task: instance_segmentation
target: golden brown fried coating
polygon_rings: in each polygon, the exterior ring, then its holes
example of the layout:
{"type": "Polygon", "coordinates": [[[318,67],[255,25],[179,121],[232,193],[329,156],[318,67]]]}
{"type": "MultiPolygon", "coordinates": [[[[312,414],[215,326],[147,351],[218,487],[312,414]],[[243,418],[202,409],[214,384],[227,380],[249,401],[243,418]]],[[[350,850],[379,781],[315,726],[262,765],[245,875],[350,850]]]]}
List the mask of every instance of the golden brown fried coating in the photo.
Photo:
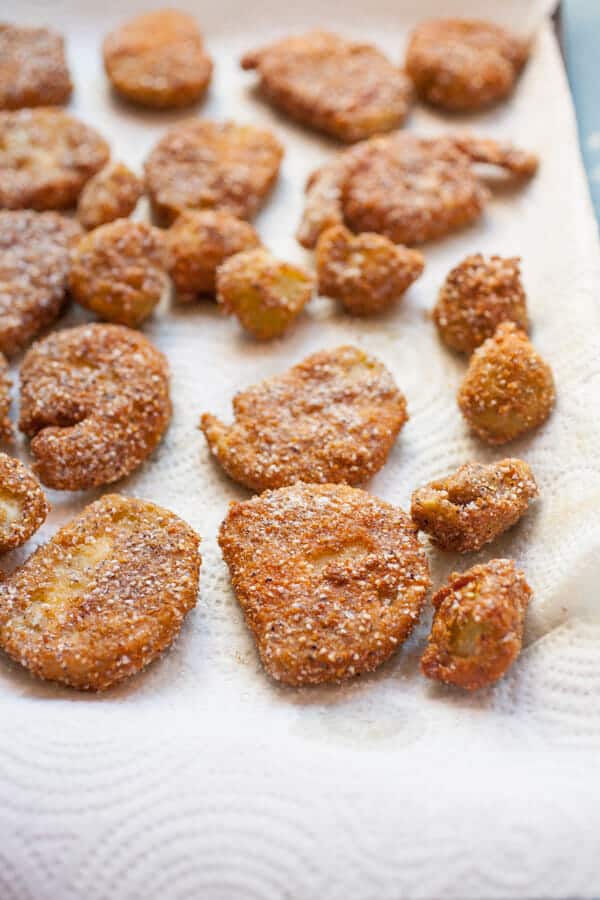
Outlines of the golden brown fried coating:
{"type": "Polygon", "coordinates": [[[73,89],[65,57],[63,37],[47,28],[32,28],[0,23],[0,109],[14,110],[24,107],[59,105],[67,102],[73,89]]]}
{"type": "Polygon", "coordinates": [[[119,219],[92,231],[82,237],[73,253],[69,282],[71,293],[77,302],[96,313],[103,319],[131,327],[138,327],[154,310],[167,286],[167,255],[160,230],[144,222],[135,222],[129,219],[119,219]]]}
{"type": "Polygon", "coordinates": [[[191,210],[182,213],[164,234],[169,257],[169,271],[177,291],[177,298],[182,302],[191,302],[200,294],[216,294],[216,271],[225,260],[236,253],[258,247],[261,243],[258,234],[250,224],[225,211],[211,210],[191,210]]]}
{"type": "Polygon", "coordinates": [[[129,474],[142,464],[159,443],[169,423],[171,413],[167,360],[141,333],[118,325],[90,324],[54,333],[35,344],[26,354],[21,367],[21,397],[19,429],[31,439],[30,449],[35,461],[34,470],[45,485],[61,490],[88,489],[113,482],[129,474]]]}
{"type": "Polygon", "coordinates": [[[216,278],[217,290],[217,299],[227,313],[235,315],[244,329],[258,339],[267,340],[280,336],[289,329],[313,294],[314,288],[314,277],[302,268],[276,259],[269,251],[259,247],[229,257],[218,269],[216,278]]]}
{"type": "Polygon", "coordinates": [[[185,616],[196,605],[200,570],[199,538],[192,528],[176,515],[149,502],[110,493],[86,507],[80,515],[58,531],[48,543],[38,548],[24,565],[0,583],[0,645],[14,659],[38,677],[85,690],[103,690],[144,668],[172,643],[179,632],[185,616]]]}
{"type": "Polygon", "coordinates": [[[356,236],[343,226],[337,225],[321,233],[316,250],[316,264],[319,290],[322,294],[339,300],[347,311],[354,315],[364,316],[384,311],[394,303],[422,273],[424,266],[424,258],[420,252],[394,244],[382,235],[366,232],[356,236]]]}
{"type": "Polygon", "coordinates": [[[220,529],[219,543],[230,572],[235,593],[255,637],[262,662],[271,678],[295,686],[341,681],[373,670],[384,663],[403,643],[418,620],[430,582],[428,562],[406,513],[360,490],[342,485],[300,484],[265,493],[246,502],[233,503],[220,529]]]}
{"type": "Polygon", "coordinates": [[[0,452],[0,552],[6,552],[22,545],[35,533],[46,518],[50,507],[37,478],[18,460],[0,452]]]}
{"type": "Polygon", "coordinates": [[[118,27],[105,38],[103,46],[104,65],[108,76],[115,90],[127,99],[144,106],[155,108],[175,108],[189,105],[203,96],[211,80],[213,64],[205,49],[201,33],[193,16],[180,10],[164,9],[139,15],[118,27]]]}
{"type": "Polygon", "coordinates": [[[0,351],[0,440],[11,443],[14,438],[12,422],[9,417],[11,402],[10,390],[12,383],[8,373],[9,371],[8,362],[4,356],[0,351]]]}
{"type": "Polygon", "coordinates": [[[216,122],[197,118],[185,120],[167,131],[151,152],[145,164],[146,183],[155,215],[164,224],[170,224],[185,209],[216,209],[223,210],[244,219],[250,219],[256,214],[277,178],[283,153],[283,147],[270,131],[251,125],[243,125],[232,122],[216,122]]]}
{"type": "Polygon", "coordinates": [[[123,163],[116,163],[106,166],[88,181],[79,197],[77,209],[78,219],[85,228],[93,229],[118,219],[128,217],[134,210],[144,190],[141,180],[123,163]]]}
{"type": "Polygon", "coordinates": [[[81,228],[76,222],[57,213],[19,210],[15,211],[0,211],[0,351],[11,356],[30,343],[33,338],[57,318],[66,301],[70,264],[70,250],[81,235],[81,228]]]}
{"type": "Polygon", "coordinates": [[[463,573],[453,573],[447,584],[432,597],[435,612],[428,645],[421,659],[421,671],[429,678],[458,686],[472,692],[501,678],[518,656],[522,646],[524,618],[532,591],[525,579],[524,572],[517,570],[513,559],[497,559],[475,566],[463,573]]]}
{"type": "Polygon", "coordinates": [[[211,451],[231,478],[254,490],[280,487],[299,481],[319,483],[331,482],[364,483],[383,466],[398,434],[408,418],[405,399],[387,368],[375,358],[350,345],[313,354],[283,374],[272,377],[236,395],[233,402],[235,423],[227,426],[211,414],[202,415],[201,426],[211,451]]]}
{"type": "Polygon", "coordinates": [[[247,53],[242,60],[242,68],[258,70],[260,91],[275,106],[302,123],[346,142],[353,142],[400,127],[406,118],[412,95],[412,86],[409,78],[372,44],[351,42],[326,31],[312,31],[302,35],[289,37],[261,49],[247,53]]]}
{"type": "Polygon", "coordinates": [[[526,513],[530,500],[537,496],[538,490],[532,471],[527,463],[519,459],[507,458],[491,464],[467,463],[445,478],[433,481],[414,492],[412,496],[411,515],[418,528],[430,535],[435,545],[444,550],[464,553],[478,550],[514,525],[526,513]]]}
{"type": "Polygon", "coordinates": [[[412,33],[406,53],[406,68],[420,97],[432,105],[451,111],[476,111],[505,99],[511,93],[529,54],[529,43],[506,29],[487,21],[464,19],[440,19],[420,23],[412,33]]]}
{"type": "Polygon", "coordinates": [[[458,393],[458,405],[470,427],[479,438],[492,445],[503,444],[540,425],[548,418],[555,402],[555,387],[551,368],[535,350],[524,332],[520,330],[511,321],[500,324],[493,337],[485,341],[472,355],[467,372],[458,393]]]}
{"type": "Polygon", "coordinates": [[[460,352],[469,353],[494,334],[500,322],[511,321],[524,330],[528,329],[528,322],[526,298],[521,279],[519,258],[507,258],[492,256],[486,259],[480,253],[467,257],[449,273],[440,291],[437,303],[433,311],[433,318],[441,338],[449,347],[460,352]]]}

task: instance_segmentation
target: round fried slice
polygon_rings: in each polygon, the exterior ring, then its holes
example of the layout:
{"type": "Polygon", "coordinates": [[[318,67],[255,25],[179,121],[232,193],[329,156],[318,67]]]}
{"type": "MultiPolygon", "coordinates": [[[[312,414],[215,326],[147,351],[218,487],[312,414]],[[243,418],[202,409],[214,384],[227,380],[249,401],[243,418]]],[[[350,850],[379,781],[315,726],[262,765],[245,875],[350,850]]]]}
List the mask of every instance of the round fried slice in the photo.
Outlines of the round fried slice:
{"type": "Polygon", "coordinates": [[[233,402],[235,424],[227,426],[210,414],[202,415],[201,426],[211,451],[231,478],[255,490],[280,487],[299,481],[360,484],[376,473],[384,464],[398,434],[408,418],[405,399],[387,368],[375,358],[352,346],[344,346],[337,349],[315,353],[283,374],[268,379],[236,395],[233,402]]]}
{"type": "Polygon", "coordinates": [[[519,655],[522,645],[524,618],[532,592],[522,571],[516,569],[515,561],[507,559],[495,559],[487,563],[475,566],[463,573],[453,573],[447,584],[432,597],[435,613],[427,647],[421,659],[421,671],[429,678],[458,686],[472,692],[501,678],[519,655]]]}
{"type": "Polygon", "coordinates": [[[257,248],[230,256],[217,271],[217,299],[227,313],[235,315],[245,330],[258,339],[266,340],[278,337],[288,330],[311,297],[314,290],[314,279],[305,269],[277,260],[265,249],[257,248]]]}
{"type": "Polygon", "coordinates": [[[33,346],[26,355],[21,366],[21,396],[19,429],[31,439],[31,451],[35,460],[34,469],[44,484],[53,488],[67,490],[87,489],[116,481],[135,470],[154,450],[167,428],[171,413],[167,360],[141,333],[116,325],[90,324],[53,333],[33,346]]]}
{"type": "Polygon", "coordinates": [[[10,24],[0,24],[0,109],[14,110],[19,108],[62,104],[67,102],[73,89],[65,58],[63,37],[48,29],[22,27],[10,24]]]}
{"type": "Polygon", "coordinates": [[[52,323],[60,313],[66,300],[70,262],[70,250],[81,235],[81,227],[74,221],[54,212],[39,213],[27,210],[0,211],[0,351],[10,356],[22,349],[43,329],[52,323]]]}
{"type": "Polygon", "coordinates": [[[182,302],[191,302],[200,294],[216,294],[216,271],[225,260],[236,253],[258,247],[261,243],[258,234],[250,224],[227,212],[215,210],[192,210],[182,213],[164,234],[169,256],[169,271],[177,291],[177,298],[182,302]]]}
{"type": "Polygon", "coordinates": [[[78,219],[85,228],[93,229],[118,219],[128,217],[134,210],[144,190],[141,180],[123,163],[115,163],[105,167],[87,182],[80,195],[77,208],[78,219]]]}
{"type": "Polygon", "coordinates": [[[37,478],[18,460],[0,452],[0,552],[6,552],[22,545],[35,533],[46,518],[50,507],[37,478]]]}
{"type": "Polygon", "coordinates": [[[476,435],[487,443],[494,445],[503,444],[540,425],[548,418],[555,402],[555,387],[551,368],[536,351],[523,331],[519,330],[513,323],[506,322],[499,325],[493,337],[485,341],[472,355],[467,372],[458,393],[458,405],[469,425],[476,435]]]}
{"type": "Polygon", "coordinates": [[[118,219],[83,236],[73,253],[69,284],[74,300],[106,320],[132,327],[138,326],[153,312],[168,284],[166,271],[167,257],[160,230],[144,222],[135,222],[129,219],[118,219]]]}
{"type": "Polygon", "coordinates": [[[189,105],[202,97],[210,83],[213,65],[205,49],[201,33],[193,16],[180,10],[164,9],[139,15],[116,29],[107,36],[103,45],[104,64],[108,77],[117,92],[134,103],[153,108],[176,108],[189,105]]]}
{"type": "Polygon", "coordinates": [[[505,321],[511,321],[524,330],[528,329],[526,297],[521,280],[519,258],[505,258],[494,256],[486,259],[479,253],[466,258],[449,273],[440,291],[437,303],[433,311],[433,318],[441,338],[450,348],[465,353],[470,353],[485,340],[493,335],[498,325],[505,321]]]}
{"type": "Polygon", "coordinates": [[[428,564],[409,517],[402,511],[360,490],[342,485],[298,484],[265,493],[246,502],[233,503],[220,529],[219,543],[230,572],[235,593],[257,642],[261,661],[271,678],[295,686],[341,681],[373,670],[384,663],[408,637],[420,614],[430,582],[428,564]]]}
{"type": "Polygon", "coordinates": [[[519,459],[508,458],[491,464],[467,463],[446,478],[434,481],[415,491],[412,496],[411,515],[419,529],[428,533],[436,546],[444,550],[464,553],[478,550],[514,525],[526,513],[530,500],[537,496],[538,490],[532,471],[527,463],[519,459]]]}
{"type": "Polygon", "coordinates": [[[318,242],[316,250],[316,266],[320,293],[339,300],[348,312],[361,316],[382,312],[392,305],[422,273],[424,266],[424,259],[421,253],[394,244],[383,236],[373,233],[365,233],[355,236],[343,226],[339,225],[323,232],[318,242]]]}
{"type": "Polygon", "coordinates": [[[372,44],[351,42],[326,31],[312,31],[305,34],[286,38],[259,50],[247,53],[242,60],[242,67],[256,69],[260,79],[260,90],[271,103],[298,121],[347,142],[354,142],[378,133],[386,132],[401,126],[407,116],[412,94],[411,80],[372,44]]]}
{"type": "Polygon", "coordinates": [[[283,153],[283,147],[270,131],[253,126],[227,122],[222,123],[201,119],[190,119],[173,126],[159,141],[148,157],[145,166],[146,182],[154,212],[162,223],[170,224],[184,209],[220,209],[244,219],[250,219],[255,215],[277,178],[283,153]]]}
{"type": "Polygon", "coordinates": [[[61,110],[52,108],[0,113],[0,208],[47,210],[73,207],[85,183],[104,166],[110,155],[108,144],[95,130],[61,110]]]}
{"type": "Polygon", "coordinates": [[[84,690],[103,690],[144,668],[174,641],[188,612],[197,604],[200,565],[199,538],[190,526],[173,513],[146,501],[110,494],[87,506],[81,514],[57,532],[51,541],[37,549],[21,568],[0,583],[0,647],[36,676],[84,690]]]}
{"type": "Polygon", "coordinates": [[[529,56],[529,43],[506,29],[487,21],[464,19],[441,19],[420,23],[411,35],[406,54],[406,68],[420,97],[432,105],[451,111],[476,111],[505,99],[512,91],[518,76],[529,56]]]}
{"type": "Polygon", "coordinates": [[[10,391],[12,384],[9,374],[8,362],[4,356],[0,351],[0,440],[11,443],[14,439],[12,422],[10,421],[9,414],[11,403],[10,391]]]}

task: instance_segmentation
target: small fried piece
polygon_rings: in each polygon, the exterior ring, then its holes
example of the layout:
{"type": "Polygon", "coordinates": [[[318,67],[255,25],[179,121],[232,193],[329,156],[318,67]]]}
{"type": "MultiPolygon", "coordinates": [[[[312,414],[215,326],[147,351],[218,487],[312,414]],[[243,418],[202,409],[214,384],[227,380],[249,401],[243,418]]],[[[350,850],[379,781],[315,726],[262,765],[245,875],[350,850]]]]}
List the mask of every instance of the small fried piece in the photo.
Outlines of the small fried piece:
{"type": "Polygon", "coordinates": [[[78,219],[84,227],[90,230],[118,219],[128,217],[134,210],[144,190],[141,180],[123,163],[116,163],[106,166],[88,181],[79,197],[77,209],[78,219]]]}
{"type": "Polygon", "coordinates": [[[365,233],[355,236],[341,224],[327,230],[320,235],[316,250],[316,263],[319,291],[326,296],[339,300],[347,311],[354,315],[364,316],[384,311],[394,303],[422,273],[425,259],[421,253],[393,243],[383,236],[373,233],[365,233]]]}
{"type": "Polygon", "coordinates": [[[169,256],[169,272],[177,290],[177,299],[182,302],[191,302],[200,294],[214,295],[216,291],[216,271],[225,260],[234,254],[260,246],[260,239],[254,228],[248,223],[225,211],[211,210],[190,210],[182,213],[164,234],[169,256]]]}
{"type": "Polygon", "coordinates": [[[94,230],[81,238],[73,254],[69,283],[73,297],[78,303],[96,313],[103,319],[131,327],[138,327],[154,310],[167,286],[167,257],[161,231],[144,222],[135,222],[129,219],[119,219],[94,230]]]}
{"type": "Polygon", "coordinates": [[[430,582],[428,562],[408,516],[400,509],[356,489],[342,485],[298,484],[265,493],[245,502],[233,503],[220,529],[219,543],[230,572],[235,593],[257,642],[262,664],[273,679],[295,686],[341,681],[373,670],[383,664],[408,637],[420,614],[430,582]]]}
{"type": "Polygon", "coordinates": [[[261,247],[232,255],[218,269],[216,279],[217,299],[227,313],[235,315],[245,330],[258,339],[267,340],[280,336],[288,330],[311,297],[314,290],[314,279],[305,269],[278,260],[268,251],[261,247]]]}
{"type": "Polygon", "coordinates": [[[410,37],[406,57],[406,69],[421,99],[437,107],[454,112],[470,112],[480,110],[509,96],[529,55],[529,43],[506,29],[487,21],[464,19],[440,19],[420,23],[410,37]]]}
{"type": "Polygon", "coordinates": [[[22,566],[0,583],[0,647],[35,676],[85,690],[103,690],[144,668],[171,644],[179,632],[186,614],[196,605],[200,570],[199,538],[192,528],[175,514],[147,501],[110,494],[87,506],[81,514],[57,532],[48,543],[38,548],[22,566]]]}
{"type": "Polygon", "coordinates": [[[32,339],[58,317],[66,301],[71,249],[81,235],[81,227],[74,221],[54,212],[37,213],[29,210],[0,211],[0,351],[11,356],[30,343],[32,339]]]}
{"type": "Polygon", "coordinates": [[[71,94],[72,85],[65,57],[63,37],[47,28],[32,28],[3,23],[0,27],[0,109],[11,110],[28,107],[59,105],[67,102],[71,94]]]}
{"type": "Polygon", "coordinates": [[[551,368],[540,356],[529,341],[526,334],[511,322],[505,322],[498,326],[495,334],[474,351],[457,397],[459,407],[469,425],[476,435],[488,444],[497,445],[505,443],[542,424],[549,416],[555,402],[555,387],[551,368]]]}
{"type": "Polygon", "coordinates": [[[261,93],[275,106],[302,123],[346,142],[353,142],[400,127],[406,118],[412,96],[412,85],[405,73],[390,63],[383,53],[371,44],[351,42],[326,31],[312,31],[302,35],[289,37],[261,49],[247,53],[242,59],[242,68],[257,69],[261,93]]]}
{"type": "Polygon", "coordinates": [[[9,417],[11,402],[10,391],[12,384],[9,374],[8,362],[4,356],[0,351],[0,440],[11,444],[14,438],[12,422],[9,417]]]}
{"type": "Polygon", "coordinates": [[[183,121],[167,131],[151,152],[145,164],[146,183],[156,217],[163,224],[171,224],[184,209],[214,209],[223,210],[244,219],[251,219],[258,211],[277,178],[283,153],[283,147],[270,131],[251,125],[243,125],[232,122],[217,122],[196,118],[183,121]]]}
{"type": "Polygon", "coordinates": [[[211,79],[213,64],[205,49],[203,39],[195,19],[192,15],[176,9],[163,9],[139,15],[112,31],[104,40],[103,51],[105,70],[115,90],[127,99],[144,106],[163,109],[187,106],[200,99],[205,93],[211,79]]]}
{"type": "Polygon", "coordinates": [[[35,461],[34,470],[46,486],[61,490],[82,490],[111,483],[131,473],[146,460],[157,446],[167,428],[171,414],[167,361],[161,352],[139,332],[121,326],[96,323],[63,330],[36,343],[25,355],[20,371],[21,395],[19,429],[31,439],[30,449],[35,461]]]}
{"type": "Polygon", "coordinates": [[[21,546],[35,533],[46,518],[50,508],[39,482],[29,469],[18,460],[0,452],[0,552],[5,552],[21,546]]]}
{"type": "Polygon", "coordinates": [[[537,496],[538,489],[529,464],[519,459],[507,458],[491,464],[467,463],[446,478],[434,481],[415,491],[412,496],[411,515],[418,528],[430,535],[435,545],[443,550],[465,553],[478,550],[514,525],[526,513],[530,500],[537,496]]]}
{"type": "Polygon", "coordinates": [[[235,424],[227,426],[210,414],[202,415],[201,426],[211,451],[231,478],[252,489],[260,491],[302,481],[318,483],[343,482],[354,485],[365,482],[383,466],[398,434],[408,418],[405,399],[387,368],[375,358],[352,346],[344,346],[332,350],[315,353],[283,374],[272,377],[236,395],[233,402],[235,424]]]}
{"type": "Polygon", "coordinates": [[[452,573],[447,585],[436,592],[432,599],[435,612],[428,644],[421,660],[421,670],[427,677],[472,691],[493,683],[502,677],[518,656],[522,646],[524,618],[532,592],[522,571],[516,569],[515,561],[507,559],[497,559],[473,567],[464,573],[452,573]]]}

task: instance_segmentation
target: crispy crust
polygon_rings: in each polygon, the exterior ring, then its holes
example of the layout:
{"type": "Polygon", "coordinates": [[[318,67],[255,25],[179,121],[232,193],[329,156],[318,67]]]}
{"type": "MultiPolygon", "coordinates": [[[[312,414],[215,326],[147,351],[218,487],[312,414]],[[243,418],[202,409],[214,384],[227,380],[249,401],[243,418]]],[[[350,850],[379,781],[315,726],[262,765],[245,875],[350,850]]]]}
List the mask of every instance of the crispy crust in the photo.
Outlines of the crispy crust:
{"type": "Polygon", "coordinates": [[[532,593],[523,572],[517,569],[513,560],[496,559],[484,564],[475,566],[463,573],[453,573],[447,584],[432,597],[435,613],[428,644],[421,660],[421,670],[427,677],[472,691],[497,681],[513,663],[521,651],[525,613],[532,593]]]}
{"type": "Polygon", "coordinates": [[[262,663],[271,677],[287,684],[299,686],[341,681],[373,670],[384,663],[405,640],[418,620],[430,582],[428,564],[409,518],[403,511],[358,490],[342,485],[295,484],[231,506],[219,534],[219,542],[232,579],[234,590],[257,642],[262,663]]]}
{"type": "Polygon", "coordinates": [[[210,414],[202,415],[201,426],[211,451],[231,478],[255,490],[279,487],[301,481],[320,483],[331,482],[364,483],[383,466],[398,434],[408,418],[405,398],[396,385],[390,372],[377,360],[351,345],[313,354],[283,374],[268,379],[236,395],[233,402],[235,423],[227,426],[210,414]]]}
{"type": "Polygon", "coordinates": [[[250,125],[241,125],[234,122],[217,122],[200,119],[187,119],[167,131],[151,152],[145,164],[146,183],[155,215],[162,224],[171,224],[184,209],[216,209],[223,210],[244,219],[251,219],[258,211],[277,178],[283,153],[283,147],[270,131],[250,125]]]}
{"type": "Polygon", "coordinates": [[[189,525],[172,513],[149,502],[111,494],[86,507],[78,517],[57,532],[51,541],[37,549],[22,567],[0,583],[0,644],[7,653],[38,677],[86,690],[103,690],[144,668],[174,641],[188,612],[196,605],[200,571],[199,538],[189,525]]]}
{"type": "Polygon", "coordinates": [[[381,235],[366,232],[355,236],[342,225],[331,227],[320,235],[316,250],[316,268],[320,293],[339,300],[347,311],[354,315],[364,316],[382,312],[392,305],[422,273],[424,266],[424,258],[420,252],[396,245],[381,235]]]}
{"type": "Polygon", "coordinates": [[[211,79],[213,64],[204,47],[202,36],[194,17],[179,10],[165,9],[140,15],[120,26],[106,37],[103,46],[104,65],[110,81],[119,94],[136,103],[153,108],[176,108],[189,105],[204,96],[211,79]]]}
{"type": "Polygon", "coordinates": [[[459,407],[473,432],[486,443],[497,445],[510,441],[522,434],[541,425],[549,416],[555,402],[555,389],[552,370],[535,350],[524,332],[519,330],[512,322],[505,322],[498,326],[495,334],[474,351],[466,374],[457,396],[459,407]]]}
{"type": "Polygon", "coordinates": [[[446,478],[432,481],[412,494],[411,515],[418,528],[428,533],[436,546],[443,550],[463,553],[476,551],[513,526],[526,513],[530,500],[537,496],[538,490],[532,471],[527,463],[518,459],[508,458],[492,464],[467,463],[446,478]]]}
{"type": "Polygon", "coordinates": [[[324,31],[312,31],[302,35],[289,37],[256,51],[249,52],[242,59],[242,66],[247,69],[254,68],[258,73],[261,93],[275,106],[302,123],[346,142],[353,142],[400,127],[406,118],[412,96],[412,86],[407,76],[371,44],[353,42],[324,31]]]}
{"type": "Polygon", "coordinates": [[[0,351],[0,440],[10,443],[14,440],[13,426],[9,416],[11,401],[10,391],[12,384],[9,374],[9,369],[8,362],[4,356],[0,351]]]}
{"type": "Polygon", "coordinates": [[[13,110],[21,108],[63,104],[67,102],[71,94],[72,86],[65,58],[63,37],[47,28],[29,28],[8,24],[0,24],[0,109],[13,110]]]}
{"type": "Polygon", "coordinates": [[[129,219],[120,219],[96,229],[82,237],[73,253],[69,282],[70,289],[76,301],[106,320],[136,328],[153,312],[167,286],[167,257],[160,230],[144,222],[135,222],[129,219]]]}
{"type": "Polygon", "coordinates": [[[93,229],[118,219],[128,217],[134,210],[144,191],[143,183],[124,163],[113,163],[105,167],[87,182],[79,197],[77,209],[78,219],[85,228],[93,229]]]}
{"type": "Polygon", "coordinates": [[[29,344],[34,337],[57,318],[66,302],[71,248],[81,235],[81,229],[75,221],[53,212],[39,213],[27,210],[0,211],[0,351],[10,356],[29,344]]]}
{"type": "Polygon", "coordinates": [[[0,452],[0,552],[6,552],[22,545],[35,533],[46,518],[50,507],[37,478],[18,460],[0,452]]]}
{"type": "Polygon", "coordinates": [[[31,452],[35,459],[34,470],[45,485],[64,490],[86,489],[114,482],[135,470],[154,450],[167,428],[171,413],[168,378],[168,365],[164,355],[139,333],[118,325],[92,324],[64,330],[51,335],[35,344],[27,353],[21,366],[21,399],[19,429],[31,439],[31,452]]]}

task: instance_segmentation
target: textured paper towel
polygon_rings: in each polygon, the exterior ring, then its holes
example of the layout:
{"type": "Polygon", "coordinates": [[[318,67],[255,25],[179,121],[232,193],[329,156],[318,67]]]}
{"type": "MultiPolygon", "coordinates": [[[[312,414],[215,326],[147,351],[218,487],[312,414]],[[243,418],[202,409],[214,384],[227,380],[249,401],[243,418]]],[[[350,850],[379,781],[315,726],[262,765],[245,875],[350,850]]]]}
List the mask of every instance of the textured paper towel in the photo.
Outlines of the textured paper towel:
{"type": "MultiPolygon", "coordinates": [[[[184,516],[204,537],[201,599],[173,649],[141,676],[105,696],[86,696],[34,681],[5,660],[0,660],[0,897],[4,900],[132,900],[152,898],[219,900],[397,900],[401,898],[586,897],[600,896],[600,600],[597,587],[600,552],[600,415],[600,285],[597,240],[578,154],[572,113],[557,47],[546,24],[512,102],[474,119],[450,120],[418,108],[408,127],[435,133],[466,125],[485,134],[509,137],[542,154],[540,174],[524,191],[497,194],[480,225],[427,249],[427,270],[397,309],[378,320],[352,321],[319,299],[287,339],[265,346],[249,341],[209,303],[161,314],[144,330],[170,358],[175,415],[167,438],[151,463],[119,487],[162,504],[184,516]],[[230,499],[248,496],[213,465],[196,426],[202,410],[228,416],[234,391],[284,368],[317,349],[352,341],[384,360],[407,395],[411,417],[384,469],[369,486],[374,493],[406,507],[412,488],[472,458],[488,460],[499,456],[469,438],[453,398],[465,365],[444,351],[425,315],[446,272],[469,251],[521,254],[536,345],[553,365],[559,390],[556,412],[540,433],[510,445],[509,452],[531,461],[543,496],[519,526],[484,552],[466,558],[436,557],[433,568],[437,585],[457,563],[461,568],[494,555],[516,556],[535,590],[527,626],[527,648],[504,682],[471,698],[424,682],[417,669],[426,621],[406,647],[376,675],[343,687],[296,691],[277,687],[264,676],[232,593],[214,536],[230,499]]],[[[413,3],[351,1],[326,13],[319,0],[307,0],[296,8],[267,0],[257,5],[227,0],[199,12],[217,62],[215,84],[201,112],[271,124],[287,148],[279,185],[257,224],[268,245],[289,258],[308,259],[293,241],[305,176],[333,147],[272,113],[249,89],[254,77],[237,69],[240,51],[276,33],[320,22],[379,42],[399,60],[413,3]]],[[[162,130],[181,115],[139,112],[112,99],[101,69],[98,42],[125,10],[125,3],[26,0],[9,12],[25,21],[51,21],[68,33],[77,111],[111,138],[115,157],[138,166],[162,130]]],[[[95,495],[53,494],[54,512],[37,539],[43,540],[95,495]]],[[[548,4],[516,2],[488,6],[527,31],[548,4]]],[[[468,3],[420,2],[418,16],[468,7],[468,3]]],[[[470,10],[487,11],[488,4],[472,2],[470,10]]]]}

